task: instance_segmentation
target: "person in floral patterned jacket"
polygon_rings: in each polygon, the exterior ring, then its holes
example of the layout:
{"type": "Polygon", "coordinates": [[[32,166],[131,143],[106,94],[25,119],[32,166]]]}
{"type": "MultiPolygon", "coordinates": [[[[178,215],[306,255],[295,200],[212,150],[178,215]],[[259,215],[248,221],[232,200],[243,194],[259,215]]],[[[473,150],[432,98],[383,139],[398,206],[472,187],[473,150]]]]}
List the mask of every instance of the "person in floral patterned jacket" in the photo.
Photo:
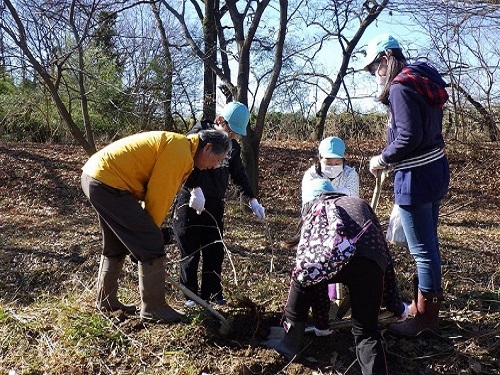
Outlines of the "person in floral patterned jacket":
{"type": "MultiPolygon", "coordinates": [[[[378,324],[378,318],[381,304],[384,297],[388,309],[402,320],[406,319],[409,309],[401,300],[395,280],[384,280],[386,275],[394,276],[394,272],[386,272],[388,267],[393,268],[390,253],[386,242],[384,233],[372,208],[362,199],[335,193],[328,180],[316,179],[304,187],[309,190],[308,194],[316,195],[316,199],[310,202],[302,219],[300,235],[289,244],[298,247],[296,265],[292,275],[291,285],[284,311],[282,323],[285,331],[283,337],[269,340],[265,343],[289,359],[294,358],[299,351],[304,334],[309,309],[313,303],[318,303],[317,296],[326,296],[325,290],[330,282],[341,282],[349,288],[353,326],[352,331],[356,347],[356,354],[363,374],[387,374],[387,367],[378,324]],[[344,262],[334,263],[334,275],[327,273],[329,277],[317,282],[313,280],[322,271],[319,265],[319,273],[315,271],[307,275],[303,262],[299,256],[309,251],[301,247],[300,241],[306,231],[311,234],[314,230],[309,223],[305,222],[308,210],[315,210],[318,205],[329,199],[335,204],[324,204],[325,210],[336,210],[335,215],[341,223],[343,237],[349,239],[357,238],[352,249],[353,254],[344,262]]],[[[305,264],[314,266],[325,261],[319,259],[305,264]]],[[[331,250],[333,260],[341,246],[331,250]]],[[[328,315],[328,306],[324,311],[328,315]]],[[[332,224],[329,231],[334,230],[332,224]]]]}

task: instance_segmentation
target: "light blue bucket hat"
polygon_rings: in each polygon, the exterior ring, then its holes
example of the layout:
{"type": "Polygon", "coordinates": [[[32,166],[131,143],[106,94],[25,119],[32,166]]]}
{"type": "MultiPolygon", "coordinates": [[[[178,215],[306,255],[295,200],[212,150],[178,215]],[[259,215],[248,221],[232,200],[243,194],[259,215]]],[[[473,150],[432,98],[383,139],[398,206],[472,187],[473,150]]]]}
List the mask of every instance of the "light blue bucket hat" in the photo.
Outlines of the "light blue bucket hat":
{"type": "Polygon", "coordinates": [[[368,44],[364,66],[364,70],[366,71],[368,70],[368,66],[372,64],[376,59],[378,55],[388,49],[399,49],[401,48],[398,41],[394,37],[389,34],[380,34],[372,39],[368,44]]]}
{"type": "Polygon", "coordinates": [[[308,182],[303,186],[302,195],[302,203],[303,205],[315,199],[323,193],[328,192],[334,192],[334,188],[330,181],[327,179],[316,178],[308,182]]]}
{"type": "Polygon", "coordinates": [[[250,114],[248,108],[244,104],[234,101],[227,104],[224,108],[221,114],[228,123],[231,130],[236,133],[245,137],[246,133],[246,129],[250,118],[250,114]]]}
{"type": "Polygon", "coordinates": [[[318,150],[319,153],[322,158],[338,158],[343,159],[345,151],[345,143],[341,138],[337,137],[328,137],[323,140],[320,143],[318,150]]]}

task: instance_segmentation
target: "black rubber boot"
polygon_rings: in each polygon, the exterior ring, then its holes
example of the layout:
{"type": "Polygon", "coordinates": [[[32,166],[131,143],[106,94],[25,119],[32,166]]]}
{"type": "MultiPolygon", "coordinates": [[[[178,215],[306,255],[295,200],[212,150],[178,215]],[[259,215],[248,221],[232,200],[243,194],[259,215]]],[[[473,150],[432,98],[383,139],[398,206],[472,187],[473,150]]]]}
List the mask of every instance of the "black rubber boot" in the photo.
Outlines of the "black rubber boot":
{"type": "Polygon", "coordinates": [[[279,338],[275,338],[267,340],[266,345],[267,347],[272,348],[284,356],[289,360],[292,360],[298,353],[304,337],[305,327],[305,322],[293,322],[287,319],[283,322],[284,333],[283,337],[279,338]]]}

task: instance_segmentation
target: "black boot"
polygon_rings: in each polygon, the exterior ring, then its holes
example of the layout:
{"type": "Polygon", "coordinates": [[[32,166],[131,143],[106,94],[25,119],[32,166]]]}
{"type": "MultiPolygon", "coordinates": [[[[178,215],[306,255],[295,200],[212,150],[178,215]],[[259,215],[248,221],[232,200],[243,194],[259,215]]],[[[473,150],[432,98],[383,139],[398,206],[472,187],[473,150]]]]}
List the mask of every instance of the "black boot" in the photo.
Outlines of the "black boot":
{"type": "Polygon", "coordinates": [[[292,360],[298,353],[303,340],[305,329],[305,322],[293,322],[287,319],[283,322],[284,332],[283,337],[270,339],[266,341],[266,346],[274,349],[278,352],[284,356],[289,360],[292,360]]]}

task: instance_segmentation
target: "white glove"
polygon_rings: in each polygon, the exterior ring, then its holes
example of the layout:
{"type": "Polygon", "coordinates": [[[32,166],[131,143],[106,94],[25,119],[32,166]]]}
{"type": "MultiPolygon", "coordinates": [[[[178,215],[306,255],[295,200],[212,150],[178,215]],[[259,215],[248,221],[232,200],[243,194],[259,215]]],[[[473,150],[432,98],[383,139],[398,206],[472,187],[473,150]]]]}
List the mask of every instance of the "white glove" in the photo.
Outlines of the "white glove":
{"type": "Polygon", "coordinates": [[[265,219],[265,210],[263,206],[259,204],[258,200],[255,198],[254,198],[250,201],[250,205],[253,212],[256,216],[259,221],[261,221],[265,219]]]}
{"type": "Polygon", "coordinates": [[[378,155],[371,158],[369,168],[370,172],[375,176],[376,176],[380,169],[381,170],[386,168],[388,164],[383,160],[382,155],[378,155]]]}
{"type": "Polygon", "coordinates": [[[192,209],[196,210],[197,214],[200,215],[204,209],[205,202],[205,198],[202,190],[200,187],[196,187],[191,190],[191,194],[189,202],[189,207],[194,208],[192,209]]]}

